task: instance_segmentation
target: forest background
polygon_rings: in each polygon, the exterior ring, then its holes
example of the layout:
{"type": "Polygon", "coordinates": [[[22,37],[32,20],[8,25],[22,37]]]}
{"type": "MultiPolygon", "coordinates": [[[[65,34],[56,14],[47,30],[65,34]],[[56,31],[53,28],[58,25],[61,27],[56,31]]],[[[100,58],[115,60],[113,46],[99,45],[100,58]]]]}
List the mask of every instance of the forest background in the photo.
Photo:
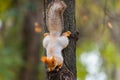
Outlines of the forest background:
{"type": "MultiPolygon", "coordinates": [[[[43,15],[44,14],[43,9],[44,9],[43,0],[0,0],[0,80],[29,80],[29,78],[32,78],[32,80],[44,80],[45,78],[45,71],[44,64],[40,62],[40,57],[44,54],[44,50],[42,46],[42,42],[44,30],[44,26],[43,15]],[[40,25],[36,26],[36,23],[40,25]]],[[[77,53],[76,51],[77,59],[77,79],[80,80],[120,80],[120,25],[120,0],[76,0],[76,7],[75,5],[76,13],[76,24],[77,30],[79,33],[79,39],[77,43],[77,53]]]]}

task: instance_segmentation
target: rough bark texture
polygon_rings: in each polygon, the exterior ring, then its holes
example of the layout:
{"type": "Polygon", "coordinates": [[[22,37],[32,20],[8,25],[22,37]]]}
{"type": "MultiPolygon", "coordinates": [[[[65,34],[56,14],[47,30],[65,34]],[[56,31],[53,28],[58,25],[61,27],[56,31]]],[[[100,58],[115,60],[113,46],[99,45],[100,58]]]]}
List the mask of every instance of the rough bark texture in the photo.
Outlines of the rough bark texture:
{"type": "Polygon", "coordinates": [[[40,59],[39,60],[40,56],[40,44],[41,46],[40,41],[40,33],[35,32],[35,26],[34,24],[36,21],[40,23],[41,21],[41,15],[42,15],[40,11],[40,6],[42,6],[39,4],[42,3],[38,0],[28,0],[28,4],[26,13],[24,14],[25,16],[24,15],[23,28],[23,48],[24,46],[23,58],[24,62],[25,62],[21,69],[19,77],[19,80],[38,80],[38,71],[40,70],[38,70],[40,59]],[[38,5],[39,5],[40,5],[39,7],[38,5]]]}
{"type": "MultiPolygon", "coordinates": [[[[76,43],[77,37],[75,25],[75,0],[64,0],[64,1],[67,5],[67,9],[65,11],[63,15],[65,16],[63,16],[64,20],[64,28],[63,32],[67,31],[71,31],[72,33],[70,37],[69,38],[70,42],[68,46],[68,47],[63,50],[64,62],[64,66],[57,72],[58,71],[47,72],[47,79],[50,80],[76,80],[76,53],[75,55],[76,51],[76,43]]],[[[44,10],[45,14],[46,14],[46,10],[48,5],[52,0],[44,0],[44,5],[45,9],[44,10]]],[[[48,32],[47,26],[46,23],[46,15],[45,15],[44,19],[45,23],[45,31],[48,32]]]]}

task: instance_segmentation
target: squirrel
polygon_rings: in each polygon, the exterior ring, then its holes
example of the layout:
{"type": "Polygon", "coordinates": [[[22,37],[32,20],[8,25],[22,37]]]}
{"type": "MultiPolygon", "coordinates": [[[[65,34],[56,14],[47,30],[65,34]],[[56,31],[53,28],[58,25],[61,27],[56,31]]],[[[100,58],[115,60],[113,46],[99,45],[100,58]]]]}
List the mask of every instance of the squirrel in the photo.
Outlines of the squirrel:
{"type": "Polygon", "coordinates": [[[47,18],[46,16],[47,21],[47,25],[48,27],[49,33],[44,33],[43,46],[46,50],[46,56],[43,56],[41,59],[41,61],[45,63],[45,65],[46,63],[48,67],[48,71],[52,71],[56,69],[57,71],[63,66],[63,62],[64,60],[62,54],[62,50],[68,46],[69,42],[68,36],[70,36],[71,32],[69,31],[62,33],[63,27],[63,13],[67,6],[66,5],[63,1],[59,0],[54,0],[51,2],[52,3],[48,5],[47,16],[46,14],[47,18]]]}

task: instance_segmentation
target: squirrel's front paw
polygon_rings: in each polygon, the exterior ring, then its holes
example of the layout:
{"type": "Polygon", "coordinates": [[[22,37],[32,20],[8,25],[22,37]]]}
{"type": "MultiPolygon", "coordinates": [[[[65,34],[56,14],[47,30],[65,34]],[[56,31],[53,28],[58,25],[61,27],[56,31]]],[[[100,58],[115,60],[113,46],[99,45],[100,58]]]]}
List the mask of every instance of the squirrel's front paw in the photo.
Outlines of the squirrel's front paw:
{"type": "Polygon", "coordinates": [[[50,68],[48,68],[48,72],[52,71],[52,69],[50,68]]]}
{"type": "Polygon", "coordinates": [[[50,34],[48,33],[44,33],[44,37],[48,36],[50,34]]]}
{"type": "Polygon", "coordinates": [[[58,71],[62,68],[63,64],[61,64],[57,66],[59,67],[56,69],[58,71]]]}
{"type": "Polygon", "coordinates": [[[55,69],[51,67],[48,67],[48,72],[54,71],[55,69]]]}
{"type": "Polygon", "coordinates": [[[64,31],[63,36],[65,36],[67,37],[71,35],[71,32],[69,31],[65,32],[64,31]]]}

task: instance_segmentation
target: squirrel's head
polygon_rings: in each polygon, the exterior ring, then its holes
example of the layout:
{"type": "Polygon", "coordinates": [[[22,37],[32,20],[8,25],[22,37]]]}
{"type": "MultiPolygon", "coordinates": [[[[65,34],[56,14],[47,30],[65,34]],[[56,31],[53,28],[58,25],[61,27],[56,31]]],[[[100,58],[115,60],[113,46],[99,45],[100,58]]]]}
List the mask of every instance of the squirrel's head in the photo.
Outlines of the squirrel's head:
{"type": "Polygon", "coordinates": [[[56,61],[54,56],[49,57],[45,57],[45,56],[41,58],[41,61],[45,63],[46,65],[47,63],[48,69],[49,67],[51,71],[52,70],[56,67],[56,61]]]}

